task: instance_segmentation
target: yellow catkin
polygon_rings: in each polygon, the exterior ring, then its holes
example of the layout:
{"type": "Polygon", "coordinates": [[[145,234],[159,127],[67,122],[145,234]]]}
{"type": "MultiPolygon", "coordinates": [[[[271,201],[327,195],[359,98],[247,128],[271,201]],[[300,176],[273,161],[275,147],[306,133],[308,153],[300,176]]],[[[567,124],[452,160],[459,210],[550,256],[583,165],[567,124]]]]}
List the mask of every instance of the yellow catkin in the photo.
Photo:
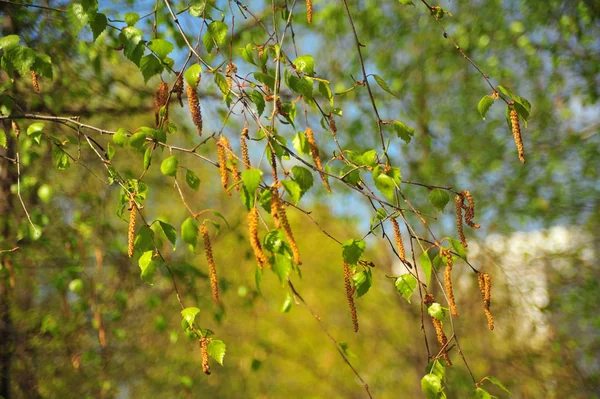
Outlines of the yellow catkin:
{"type": "Polygon", "coordinates": [[[223,141],[225,146],[227,159],[231,165],[231,169],[233,180],[234,180],[235,188],[238,192],[241,190],[241,176],[239,171],[237,167],[237,160],[234,154],[231,146],[228,140],[225,136],[222,136],[223,141]]]}
{"type": "Polygon", "coordinates": [[[455,300],[452,283],[451,276],[453,265],[452,255],[446,250],[442,250],[442,254],[446,261],[446,266],[444,274],[444,279],[446,294],[448,298],[449,305],[451,313],[454,317],[459,317],[456,307],[455,300]]]}
{"type": "MultiPolygon", "coordinates": [[[[433,324],[438,342],[443,351],[442,355],[447,365],[452,365],[452,363],[447,352],[448,346],[448,340],[443,330],[442,322],[434,317],[431,317],[432,323],[433,324]]],[[[435,302],[435,298],[431,294],[427,294],[424,299],[424,304],[428,307],[435,302]]]]}
{"type": "MultiPolygon", "coordinates": [[[[293,262],[297,265],[302,265],[299,249],[296,242],[290,225],[287,216],[285,207],[282,203],[277,196],[277,200],[275,202],[277,209],[277,211],[281,226],[283,227],[286,238],[290,245],[292,251],[293,257],[293,262]]],[[[272,205],[273,207],[273,200],[272,205]]]]}
{"type": "Polygon", "coordinates": [[[468,205],[466,208],[465,215],[465,223],[471,227],[478,229],[480,228],[480,225],[472,221],[475,215],[475,206],[473,198],[469,190],[464,190],[460,193],[467,199],[468,205]]]}
{"type": "Polygon", "coordinates": [[[203,372],[207,375],[211,375],[209,363],[208,346],[211,340],[210,338],[202,337],[199,341],[200,347],[201,349],[202,367],[203,372]]]}
{"type": "MultiPolygon", "coordinates": [[[[169,92],[169,89],[167,83],[163,81],[161,81],[156,91],[154,96],[155,116],[155,121],[157,126],[161,125],[160,124],[160,110],[162,107],[167,105],[167,101],[169,92]]],[[[168,107],[165,108],[164,124],[168,123],[168,107]]]]}
{"type": "Polygon", "coordinates": [[[188,84],[187,87],[187,94],[188,102],[192,119],[194,124],[197,128],[198,135],[201,136],[202,132],[202,126],[203,124],[201,110],[199,101],[196,89],[196,87],[188,84]]]}
{"type": "Polygon", "coordinates": [[[251,247],[252,247],[258,264],[261,270],[262,270],[264,264],[269,263],[262,249],[258,233],[258,221],[259,213],[257,208],[253,207],[248,214],[249,235],[251,247]]]}
{"type": "Polygon", "coordinates": [[[280,186],[279,179],[278,180],[277,162],[273,147],[271,147],[271,158],[270,156],[271,164],[272,174],[275,186],[278,187],[280,186]]]}
{"type": "Polygon", "coordinates": [[[32,85],[36,93],[39,93],[40,91],[39,83],[37,74],[35,71],[31,70],[31,73],[32,85]]]}
{"type": "Polygon", "coordinates": [[[395,218],[391,218],[390,220],[392,224],[394,232],[396,242],[397,246],[398,254],[402,262],[406,262],[405,254],[405,250],[402,237],[401,234],[399,225],[396,219],[395,218]]]}
{"type": "Polygon", "coordinates": [[[510,113],[510,117],[513,137],[518,151],[518,155],[519,159],[522,163],[525,163],[524,152],[524,148],[522,140],[520,127],[517,110],[511,108],[510,113]]]}
{"type": "Polygon", "coordinates": [[[346,295],[348,303],[350,310],[354,331],[357,332],[359,328],[356,309],[353,296],[354,292],[354,289],[352,281],[352,275],[350,267],[348,263],[344,261],[343,263],[344,279],[346,295]]]}
{"type": "Polygon", "coordinates": [[[251,169],[252,167],[250,161],[248,148],[246,139],[249,137],[247,123],[246,125],[242,131],[240,138],[240,144],[242,155],[243,162],[246,169],[251,169]]]}
{"type": "Polygon", "coordinates": [[[464,199],[463,195],[459,193],[456,195],[455,200],[456,222],[457,230],[461,243],[465,249],[469,245],[467,244],[463,229],[463,220],[462,211],[464,199]]]}
{"type": "Polygon", "coordinates": [[[176,95],[181,107],[183,107],[183,103],[182,98],[184,89],[183,76],[183,72],[175,72],[176,76],[177,76],[173,89],[173,91],[176,95]]]}
{"type": "Polygon", "coordinates": [[[13,120],[11,120],[11,125],[12,129],[14,132],[16,137],[18,138],[20,134],[20,128],[17,122],[13,120]]]}
{"type": "Polygon", "coordinates": [[[137,209],[135,201],[132,199],[130,199],[129,207],[130,211],[130,216],[128,230],[128,257],[132,258],[134,253],[134,249],[135,231],[136,221],[137,209]]]}
{"type": "Polygon", "coordinates": [[[313,10],[312,0],[306,0],[307,16],[307,21],[310,25],[311,22],[312,24],[313,10]]]}
{"type": "Polygon", "coordinates": [[[227,65],[226,70],[226,80],[229,90],[231,90],[233,85],[232,84],[232,77],[236,72],[237,74],[237,66],[232,62],[231,62],[227,65]]]}
{"type": "Polygon", "coordinates": [[[491,302],[491,278],[489,274],[485,273],[478,273],[478,280],[479,286],[482,296],[484,303],[484,312],[486,316],[488,323],[488,328],[493,331],[494,327],[494,320],[490,310],[491,302]]]}
{"type": "Polygon", "coordinates": [[[201,225],[200,229],[202,236],[205,249],[205,252],[209,270],[209,274],[213,301],[218,304],[219,302],[218,282],[215,264],[214,261],[211,244],[208,229],[205,225],[201,225]]]}
{"type": "Polygon", "coordinates": [[[331,189],[327,180],[327,178],[324,172],[319,154],[319,150],[315,140],[313,132],[311,128],[307,127],[305,131],[306,136],[309,144],[311,154],[316,166],[319,171],[320,177],[324,185],[329,193],[331,193],[331,189]]]}
{"type": "Polygon", "coordinates": [[[274,222],[276,228],[279,229],[281,225],[279,216],[278,212],[280,199],[278,191],[276,188],[272,188],[271,205],[270,210],[271,216],[274,222]]]}
{"type": "Polygon", "coordinates": [[[217,144],[217,151],[219,163],[219,167],[221,182],[222,187],[228,195],[232,195],[228,190],[227,192],[229,176],[226,163],[227,162],[226,153],[226,149],[228,145],[228,139],[222,135],[217,144]]]}

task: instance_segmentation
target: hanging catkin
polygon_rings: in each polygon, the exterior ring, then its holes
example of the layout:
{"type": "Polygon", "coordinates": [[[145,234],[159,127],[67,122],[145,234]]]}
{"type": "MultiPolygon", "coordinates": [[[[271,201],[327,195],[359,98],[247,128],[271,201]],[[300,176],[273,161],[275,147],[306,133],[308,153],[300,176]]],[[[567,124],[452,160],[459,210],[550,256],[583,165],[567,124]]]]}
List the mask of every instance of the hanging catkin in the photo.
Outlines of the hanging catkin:
{"type": "Polygon", "coordinates": [[[462,193],[458,193],[455,198],[455,202],[456,222],[457,230],[461,243],[465,249],[468,245],[465,238],[463,227],[463,218],[462,214],[463,208],[464,197],[462,193]]]}
{"type": "Polygon", "coordinates": [[[227,162],[226,153],[226,149],[228,145],[228,141],[225,136],[221,136],[217,144],[217,151],[219,163],[219,167],[221,182],[222,187],[228,196],[232,194],[227,190],[228,186],[228,182],[229,176],[226,163],[227,162]]]}
{"type": "Polygon", "coordinates": [[[210,281],[213,301],[218,304],[219,302],[218,282],[215,264],[214,262],[211,244],[208,229],[204,224],[200,228],[204,244],[206,258],[208,264],[210,281]]]}
{"type": "Polygon", "coordinates": [[[258,233],[258,219],[259,215],[257,207],[253,207],[248,213],[248,217],[249,235],[251,247],[252,247],[258,264],[261,270],[262,270],[264,264],[269,263],[262,249],[258,233]]]}
{"type": "Polygon", "coordinates": [[[183,76],[183,72],[175,72],[175,73],[177,77],[173,88],[173,92],[176,93],[178,101],[179,101],[181,107],[183,107],[183,103],[182,98],[184,89],[183,76]]]}
{"type": "Polygon", "coordinates": [[[37,74],[35,71],[31,70],[31,73],[32,85],[36,93],[39,93],[40,91],[39,83],[37,74]]]}
{"type": "Polygon", "coordinates": [[[248,130],[247,121],[244,127],[240,136],[240,144],[242,155],[243,162],[246,169],[251,169],[252,167],[250,161],[247,143],[247,138],[249,137],[248,132],[248,130]]]}
{"type": "Polygon", "coordinates": [[[525,163],[524,152],[524,148],[522,140],[520,127],[518,115],[517,111],[513,108],[510,111],[510,117],[513,137],[518,151],[518,155],[519,159],[522,163],[525,163]]]}
{"type": "Polygon", "coordinates": [[[331,193],[331,189],[327,180],[327,178],[323,170],[322,163],[319,154],[319,150],[315,140],[313,132],[311,128],[307,127],[305,131],[306,136],[309,144],[311,155],[319,172],[320,177],[324,185],[329,193],[331,193]]]}
{"type": "Polygon", "coordinates": [[[128,257],[133,257],[134,251],[135,230],[136,220],[137,209],[135,201],[132,199],[130,199],[129,208],[130,212],[130,216],[128,228],[128,257]]]}
{"type": "MultiPolygon", "coordinates": [[[[436,332],[437,339],[442,351],[442,355],[447,365],[452,365],[452,363],[447,352],[448,340],[443,330],[442,322],[435,317],[431,316],[432,323],[436,332]]],[[[426,306],[428,307],[435,302],[435,298],[430,294],[426,294],[426,295],[423,301],[426,306]]]]}
{"type": "Polygon", "coordinates": [[[165,106],[164,122],[165,126],[168,122],[168,111],[167,102],[169,90],[167,83],[163,81],[161,81],[154,95],[154,104],[155,118],[156,126],[160,126],[160,111],[163,106],[165,106]]]}
{"type": "Polygon", "coordinates": [[[455,300],[452,283],[451,276],[453,265],[453,261],[452,256],[450,252],[442,248],[441,254],[446,260],[446,266],[444,274],[444,281],[446,293],[448,300],[451,313],[454,317],[459,317],[456,307],[455,300]]]}
{"type": "Polygon", "coordinates": [[[312,24],[313,10],[312,0],[306,0],[307,16],[307,21],[310,25],[311,22],[312,24]]]}
{"type": "Polygon", "coordinates": [[[396,241],[398,254],[402,262],[406,262],[405,255],[405,250],[402,237],[401,234],[399,225],[396,219],[397,218],[391,218],[390,220],[392,224],[396,241]]]}
{"type": "Polygon", "coordinates": [[[478,273],[478,280],[479,286],[484,303],[484,312],[486,316],[488,323],[488,328],[493,331],[494,327],[494,320],[490,310],[491,302],[491,277],[486,273],[478,273]]]}
{"type": "Polygon", "coordinates": [[[359,328],[356,309],[353,296],[355,290],[353,286],[351,269],[348,263],[344,260],[343,265],[344,279],[346,295],[351,315],[354,331],[357,333],[359,328]]]}
{"type": "Polygon", "coordinates": [[[201,110],[198,95],[196,89],[199,83],[201,74],[195,84],[196,85],[190,85],[188,82],[187,89],[187,94],[188,102],[192,119],[194,124],[197,128],[198,135],[201,136],[202,132],[202,126],[203,124],[201,110]]]}
{"type": "Polygon", "coordinates": [[[201,349],[202,368],[203,372],[207,375],[211,375],[209,363],[208,346],[211,340],[210,338],[203,337],[201,338],[200,338],[199,342],[201,349]]]}

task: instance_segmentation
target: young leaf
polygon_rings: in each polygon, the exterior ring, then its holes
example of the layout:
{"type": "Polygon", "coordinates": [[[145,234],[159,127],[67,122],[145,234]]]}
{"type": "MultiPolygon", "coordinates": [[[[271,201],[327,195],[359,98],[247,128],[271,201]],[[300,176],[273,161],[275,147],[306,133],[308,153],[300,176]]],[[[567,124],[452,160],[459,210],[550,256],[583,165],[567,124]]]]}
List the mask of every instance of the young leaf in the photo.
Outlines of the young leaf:
{"type": "Polygon", "coordinates": [[[356,264],[362,255],[366,247],[366,243],[361,239],[351,239],[344,242],[342,246],[342,254],[344,261],[350,264],[356,264]]]}
{"type": "Polygon", "coordinates": [[[454,250],[458,255],[460,257],[466,260],[467,260],[467,255],[466,250],[463,246],[460,241],[455,239],[450,238],[448,239],[451,245],[454,250]]]}
{"type": "Polygon", "coordinates": [[[139,14],[133,12],[129,12],[124,15],[124,19],[128,26],[133,26],[138,22],[140,18],[139,14]]]}
{"type": "Polygon", "coordinates": [[[226,351],[226,347],[225,343],[221,340],[216,340],[212,339],[208,345],[207,351],[210,356],[220,364],[223,366],[223,362],[226,351]]]}
{"type": "Polygon", "coordinates": [[[127,139],[127,131],[123,128],[119,128],[115,133],[112,138],[113,142],[117,145],[122,148],[124,145],[127,139]]]}
{"type": "Polygon", "coordinates": [[[187,307],[181,311],[182,318],[189,324],[187,325],[192,326],[195,320],[195,318],[200,311],[200,309],[196,307],[187,307]]]}
{"type": "Polygon", "coordinates": [[[393,201],[394,197],[395,187],[394,180],[389,176],[383,172],[383,166],[377,166],[372,172],[374,183],[377,188],[389,201],[393,201]]]}
{"type": "Polygon", "coordinates": [[[478,105],[478,110],[483,119],[484,120],[485,120],[485,116],[487,112],[494,102],[494,99],[488,95],[485,95],[480,101],[478,105]]]}
{"type": "Polygon", "coordinates": [[[298,132],[294,137],[292,142],[294,147],[299,154],[304,155],[309,155],[310,153],[310,147],[306,136],[304,132],[298,132]]]}
{"type": "Polygon", "coordinates": [[[314,75],[314,59],[312,55],[305,55],[303,56],[297,57],[293,62],[297,69],[307,75],[312,76],[314,75]]]}
{"type": "Polygon", "coordinates": [[[281,182],[285,189],[288,194],[290,195],[292,199],[294,204],[298,203],[300,199],[302,194],[301,189],[299,185],[296,181],[288,180],[284,180],[281,182]]]}
{"type": "Polygon", "coordinates": [[[262,170],[254,168],[252,169],[247,169],[242,172],[242,181],[249,194],[253,197],[256,190],[260,184],[262,177],[262,170]]]}
{"type": "Polygon", "coordinates": [[[372,272],[370,268],[368,268],[358,273],[354,274],[353,279],[354,285],[356,289],[357,297],[361,297],[368,292],[372,285],[372,272]]]}
{"type": "Polygon", "coordinates": [[[163,70],[163,66],[154,54],[149,54],[143,57],[142,57],[139,63],[140,70],[144,78],[144,82],[146,83],[155,75],[160,74],[163,70]]]}
{"type": "Polygon", "coordinates": [[[414,135],[415,133],[415,129],[409,127],[400,121],[394,120],[393,125],[394,129],[396,130],[397,136],[407,143],[407,144],[410,143],[411,139],[414,135]]]}
{"type": "Polygon", "coordinates": [[[411,303],[411,297],[414,291],[417,286],[417,280],[413,275],[409,274],[403,274],[397,278],[395,282],[395,286],[398,292],[406,299],[408,303],[411,303]]]}
{"type": "Polygon", "coordinates": [[[153,255],[154,251],[150,250],[143,253],[138,262],[141,272],[140,276],[142,280],[151,285],[153,284],[153,278],[157,268],[157,262],[153,259],[153,255]]]}
{"type": "Polygon", "coordinates": [[[440,321],[443,321],[445,317],[446,313],[440,303],[434,302],[429,306],[428,310],[428,314],[436,319],[440,321]]]}
{"type": "Polygon", "coordinates": [[[139,150],[142,146],[144,143],[146,139],[146,133],[143,131],[139,131],[131,136],[129,140],[129,143],[131,147],[139,150]]]}
{"type": "Polygon", "coordinates": [[[181,227],[181,236],[184,242],[188,243],[194,248],[197,242],[198,232],[198,225],[196,220],[192,218],[187,218],[183,223],[181,227]]]}
{"type": "Polygon", "coordinates": [[[172,156],[163,160],[160,167],[161,171],[164,175],[171,176],[175,176],[178,168],[178,161],[176,156],[172,156]]]}
{"type": "Polygon", "coordinates": [[[7,139],[6,134],[4,130],[0,130],[0,147],[7,149],[7,139]]]}
{"type": "Polygon", "coordinates": [[[277,230],[272,230],[265,235],[263,242],[264,248],[271,252],[278,253],[283,253],[281,250],[285,241],[285,237],[281,231],[277,230]]]}
{"type": "Polygon", "coordinates": [[[388,85],[382,77],[378,75],[374,74],[373,76],[375,80],[382,89],[392,95],[397,98],[400,98],[394,93],[393,93],[388,85]]]}
{"type": "Polygon", "coordinates": [[[148,47],[161,59],[164,59],[170,53],[174,50],[174,45],[170,42],[166,40],[162,39],[154,39],[148,43],[148,47]]]}
{"type": "Polygon", "coordinates": [[[175,249],[176,241],[177,237],[176,230],[173,226],[167,223],[163,222],[159,220],[159,224],[165,235],[171,243],[175,249]]]}
{"type": "Polygon", "coordinates": [[[18,71],[20,75],[24,75],[28,74],[32,67],[36,59],[36,55],[35,51],[28,47],[22,46],[18,46],[4,54],[4,59],[9,61],[12,66],[18,71]]]}
{"type": "Polygon", "coordinates": [[[314,179],[312,173],[306,168],[299,166],[295,166],[292,168],[292,172],[294,180],[299,186],[301,191],[301,195],[303,195],[312,187],[314,183],[314,179]]]}
{"type": "Polygon", "coordinates": [[[281,313],[288,313],[291,308],[291,307],[293,300],[292,296],[288,293],[285,300],[284,301],[281,309],[281,313]]]}
{"type": "Polygon", "coordinates": [[[442,391],[442,381],[437,375],[433,374],[426,374],[421,381],[421,388],[427,399],[439,399],[442,391]]]}
{"type": "Polygon", "coordinates": [[[492,397],[488,392],[483,389],[477,386],[475,394],[475,398],[480,399],[492,399],[492,397]]]}
{"type": "Polygon", "coordinates": [[[292,260],[288,256],[275,253],[270,257],[269,262],[271,266],[272,271],[276,274],[282,284],[283,285],[292,269],[292,260]]]}
{"type": "Polygon", "coordinates": [[[429,285],[432,269],[432,263],[427,251],[426,251],[422,253],[420,257],[419,262],[424,272],[426,279],[426,284],[429,285]]]}
{"type": "Polygon", "coordinates": [[[106,15],[101,13],[96,13],[94,17],[90,22],[90,27],[92,31],[93,37],[93,38],[94,43],[106,28],[108,23],[106,15]]]}
{"type": "Polygon", "coordinates": [[[200,64],[195,64],[187,68],[184,74],[184,78],[188,85],[193,86],[195,87],[198,80],[201,74],[202,70],[202,68],[200,64]]]}
{"type": "Polygon", "coordinates": [[[429,200],[439,211],[443,211],[448,202],[450,198],[448,193],[444,190],[440,189],[435,189],[430,191],[429,196],[429,200]]]}
{"type": "Polygon", "coordinates": [[[489,381],[506,392],[510,394],[512,393],[495,377],[491,376],[487,376],[482,379],[489,381]]]}
{"type": "Polygon", "coordinates": [[[15,48],[19,45],[20,39],[18,35],[9,35],[0,38],[0,49],[1,49],[6,53],[15,48]]]}
{"type": "Polygon", "coordinates": [[[185,179],[188,186],[194,190],[198,190],[200,184],[200,180],[194,172],[188,169],[186,173],[185,179]]]}

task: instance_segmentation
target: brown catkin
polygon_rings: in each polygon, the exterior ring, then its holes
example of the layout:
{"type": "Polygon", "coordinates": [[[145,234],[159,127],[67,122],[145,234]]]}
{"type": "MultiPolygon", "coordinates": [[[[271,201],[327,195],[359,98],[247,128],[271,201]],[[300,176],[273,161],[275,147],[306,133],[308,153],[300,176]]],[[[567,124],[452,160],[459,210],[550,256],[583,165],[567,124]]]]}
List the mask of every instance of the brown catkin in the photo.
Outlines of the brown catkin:
{"type": "Polygon", "coordinates": [[[232,75],[233,75],[238,72],[237,71],[237,66],[232,62],[231,62],[227,65],[226,70],[226,80],[229,90],[231,90],[233,85],[232,84],[232,75]]]}
{"type": "Polygon", "coordinates": [[[326,176],[323,170],[322,163],[319,154],[319,150],[315,140],[313,132],[311,128],[307,127],[305,131],[306,136],[309,144],[311,155],[319,172],[321,179],[329,194],[331,193],[331,189],[326,176]]]}
{"type": "Polygon", "coordinates": [[[187,95],[190,111],[194,124],[197,128],[198,135],[201,136],[202,132],[202,125],[203,125],[200,105],[196,89],[196,87],[188,84],[187,87],[187,95]]]}
{"type": "Polygon", "coordinates": [[[491,302],[491,278],[489,274],[485,273],[478,273],[478,280],[479,286],[482,296],[484,303],[484,312],[486,316],[488,323],[488,328],[493,331],[494,327],[494,320],[490,310],[491,302]]]}
{"type": "MultiPolygon", "coordinates": [[[[163,106],[166,106],[169,93],[169,89],[167,83],[163,81],[161,81],[154,95],[155,117],[155,121],[157,126],[161,125],[160,124],[160,111],[163,106]]],[[[164,124],[168,123],[168,111],[167,106],[165,109],[164,124]]]]}
{"type": "Polygon", "coordinates": [[[463,219],[462,212],[464,197],[461,193],[456,195],[455,200],[456,222],[457,230],[461,243],[465,249],[469,245],[467,244],[463,229],[463,219]]]}
{"type": "Polygon", "coordinates": [[[478,229],[480,228],[480,225],[472,221],[475,215],[475,206],[473,198],[469,190],[464,190],[460,193],[467,199],[468,205],[468,207],[466,207],[465,216],[465,223],[471,227],[478,229]]]}
{"type": "Polygon", "coordinates": [[[221,180],[221,184],[223,188],[228,195],[232,194],[227,190],[229,177],[226,162],[227,162],[226,157],[226,149],[228,145],[228,139],[222,135],[217,144],[217,151],[219,163],[219,168],[221,180]]]}
{"type": "Polygon", "coordinates": [[[225,136],[221,136],[226,146],[226,153],[227,159],[231,166],[232,175],[235,185],[235,189],[239,192],[241,189],[241,176],[239,171],[237,167],[237,160],[234,154],[231,146],[228,140],[225,136]]]}
{"type": "Polygon", "coordinates": [[[453,269],[453,263],[452,256],[448,250],[442,250],[442,254],[446,259],[446,266],[444,274],[444,278],[445,288],[448,299],[450,309],[451,313],[454,317],[459,317],[456,307],[451,277],[452,267],[453,269]]]}
{"type": "Polygon", "coordinates": [[[313,10],[312,0],[306,0],[307,16],[307,21],[310,25],[311,22],[312,24],[313,10]]]}
{"type": "Polygon", "coordinates": [[[273,175],[274,185],[277,187],[281,186],[280,185],[278,177],[277,164],[276,156],[274,150],[274,149],[271,145],[270,149],[271,155],[270,159],[271,161],[272,177],[273,175]]]}
{"type": "Polygon", "coordinates": [[[14,132],[16,137],[18,138],[20,134],[20,128],[17,122],[13,120],[11,120],[11,125],[12,129],[14,132]]]}
{"type": "Polygon", "coordinates": [[[331,112],[328,116],[328,118],[330,129],[334,137],[337,133],[337,128],[336,123],[333,117],[333,115],[331,112]]]}
{"type": "MultiPolygon", "coordinates": [[[[280,222],[281,226],[283,227],[286,238],[290,245],[292,251],[293,257],[293,262],[297,265],[301,265],[300,253],[287,217],[285,206],[281,202],[277,196],[277,200],[275,201],[280,222]]],[[[275,192],[274,195],[277,195],[275,192]]],[[[273,207],[273,200],[272,205],[273,207]]]]}
{"type": "Polygon", "coordinates": [[[247,124],[242,131],[240,138],[240,144],[242,155],[243,162],[246,169],[251,169],[252,167],[250,161],[247,143],[246,139],[248,138],[248,129],[247,124]]]}
{"type": "Polygon", "coordinates": [[[278,190],[274,187],[272,190],[271,203],[270,212],[276,228],[279,229],[281,225],[279,216],[278,212],[280,199],[278,190]]]}
{"type": "Polygon", "coordinates": [[[35,71],[31,70],[31,74],[32,84],[33,87],[35,92],[38,93],[40,92],[40,88],[37,74],[35,71]]]}
{"type": "Polygon", "coordinates": [[[391,218],[390,220],[392,224],[394,232],[396,242],[397,246],[398,254],[402,262],[406,262],[405,254],[405,250],[402,237],[401,234],[399,225],[396,219],[397,218],[391,218]]]}
{"type": "Polygon", "coordinates": [[[524,149],[521,134],[520,126],[517,112],[514,108],[510,110],[510,117],[513,137],[518,151],[518,155],[519,159],[522,163],[525,163],[524,153],[524,149]]]}
{"type": "Polygon", "coordinates": [[[262,271],[264,264],[269,263],[262,249],[258,233],[258,221],[259,213],[257,208],[253,207],[248,214],[249,235],[251,247],[252,247],[258,264],[262,271]]]}
{"type": "MultiPolygon", "coordinates": [[[[447,365],[452,365],[452,363],[447,352],[448,340],[443,330],[442,322],[432,316],[431,319],[435,329],[438,342],[443,351],[442,355],[447,365]]],[[[424,300],[424,304],[428,307],[435,302],[435,298],[430,294],[426,294],[424,300]]]]}
{"type": "Polygon", "coordinates": [[[128,230],[128,257],[132,258],[134,253],[135,228],[136,222],[137,209],[135,201],[132,199],[130,199],[129,207],[130,211],[130,216],[128,230]]]}
{"type": "Polygon", "coordinates": [[[206,257],[208,265],[211,288],[213,301],[218,304],[219,302],[218,282],[215,264],[214,261],[211,244],[208,229],[204,224],[200,228],[204,244],[206,257]]]}
{"type": "Polygon", "coordinates": [[[351,314],[352,322],[354,327],[354,331],[357,332],[359,328],[356,309],[353,296],[355,290],[354,289],[352,281],[352,275],[350,267],[348,263],[344,261],[343,263],[344,279],[346,295],[351,314]]]}
{"type": "Polygon", "coordinates": [[[179,101],[181,107],[183,107],[183,103],[182,98],[184,89],[183,76],[183,72],[175,72],[177,78],[174,85],[173,90],[174,93],[176,93],[178,101],[179,101]]]}
{"type": "Polygon", "coordinates": [[[203,337],[199,339],[199,343],[201,348],[202,368],[203,372],[207,375],[211,375],[209,363],[208,346],[211,340],[210,338],[203,337]]]}

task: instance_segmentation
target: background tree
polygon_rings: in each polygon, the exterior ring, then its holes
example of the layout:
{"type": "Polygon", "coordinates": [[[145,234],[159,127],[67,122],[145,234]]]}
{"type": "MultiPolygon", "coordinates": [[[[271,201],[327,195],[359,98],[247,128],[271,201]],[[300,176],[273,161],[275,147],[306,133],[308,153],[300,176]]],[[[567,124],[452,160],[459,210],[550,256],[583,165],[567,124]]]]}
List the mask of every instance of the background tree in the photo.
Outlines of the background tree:
{"type": "Polygon", "coordinates": [[[597,303],[598,143],[598,9],[594,2],[455,2],[437,5],[420,2],[314,2],[310,18],[306,2],[61,2],[35,5],[1,1],[2,148],[2,264],[0,286],[1,397],[144,397],[148,395],[238,397],[241,390],[253,397],[397,397],[399,391],[408,396],[459,397],[507,394],[482,377],[494,374],[516,397],[587,397],[598,393],[597,303]],[[558,245],[547,235],[547,252],[525,248],[535,256],[523,260],[524,278],[509,265],[520,260],[515,229],[527,231],[558,225],[571,226],[558,245]],[[453,198],[467,188],[476,202],[477,238],[467,226],[468,258],[457,234],[453,198]],[[475,270],[490,273],[493,283],[492,310],[497,319],[493,333],[488,333],[475,270]],[[530,279],[545,280],[544,321],[525,313],[540,297],[514,294],[530,279]],[[447,309],[446,260],[453,259],[452,275],[459,319],[425,300],[429,292],[447,309]],[[527,162],[520,164],[505,109],[519,112],[527,162]],[[218,277],[219,303],[213,303],[214,287],[199,225],[207,226],[218,277]],[[132,212],[137,212],[132,260],[128,258],[127,226],[132,212]],[[259,239],[252,242],[248,209],[259,209],[259,239]],[[548,336],[527,341],[518,332],[531,323],[548,336]],[[199,342],[208,335],[211,372],[207,377],[199,342]],[[351,293],[360,328],[355,335],[346,296],[351,293]],[[439,346],[434,326],[440,318],[449,343],[439,346]],[[391,219],[397,218],[405,252],[397,244],[391,219]],[[249,147],[249,169],[241,147],[240,135],[249,147]],[[498,96],[482,122],[483,104],[498,96]],[[223,354],[227,343],[225,368],[214,366],[223,354]],[[500,247],[493,233],[507,236],[500,247]],[[446,367],[445,354],[456,366],[446,367]],[[220,187],[227,174],[226,192],[220,187]]]}

